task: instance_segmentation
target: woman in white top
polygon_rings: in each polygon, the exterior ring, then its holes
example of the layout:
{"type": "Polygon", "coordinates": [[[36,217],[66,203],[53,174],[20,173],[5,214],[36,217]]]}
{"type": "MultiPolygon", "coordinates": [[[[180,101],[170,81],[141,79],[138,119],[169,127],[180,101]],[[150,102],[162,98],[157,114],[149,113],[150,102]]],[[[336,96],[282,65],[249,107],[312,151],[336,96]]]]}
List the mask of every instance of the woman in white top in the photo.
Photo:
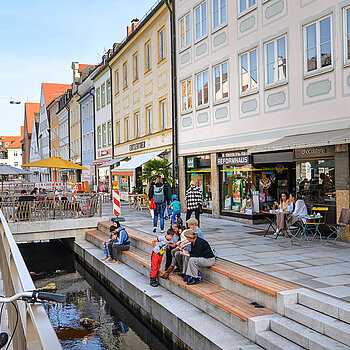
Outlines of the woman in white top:
{"type": "Polygon", "coordinates": [[[288,207],[288,211],[290,211],[293,216],[292,219],[292,224],[297,221],[299,216],[300,217],[307,216],[308,214],[307,208],[305,203],[304,201],[298,193],[291,193],[289,199],[290,203],[288,207]]]}

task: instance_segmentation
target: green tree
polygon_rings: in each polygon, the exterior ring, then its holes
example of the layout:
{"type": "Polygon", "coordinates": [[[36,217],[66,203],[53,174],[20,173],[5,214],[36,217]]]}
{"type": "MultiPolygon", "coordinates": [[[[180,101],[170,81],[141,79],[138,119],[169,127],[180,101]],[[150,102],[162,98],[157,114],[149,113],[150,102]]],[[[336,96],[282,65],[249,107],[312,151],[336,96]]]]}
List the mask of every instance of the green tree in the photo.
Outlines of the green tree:
{"type": "Polygon", "coordinates": [[[171,170],[168,160],[164,159],[152,159],[145,164],[142,171],[142,179],[148,181],[146,182],[150,182],[153,180],[158,176],[164,177],[171,185],[172,181],[171,170]]]}

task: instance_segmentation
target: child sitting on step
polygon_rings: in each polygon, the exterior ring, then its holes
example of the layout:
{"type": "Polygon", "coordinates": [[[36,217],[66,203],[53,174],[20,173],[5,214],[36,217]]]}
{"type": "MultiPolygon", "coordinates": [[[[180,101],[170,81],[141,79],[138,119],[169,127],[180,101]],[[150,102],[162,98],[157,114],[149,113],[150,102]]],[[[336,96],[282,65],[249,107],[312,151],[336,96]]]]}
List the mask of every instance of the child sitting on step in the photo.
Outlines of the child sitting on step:
{"type": "Polygon", "coordinates": [[[158,282],[157,278],[159,269],[160,269],[163,256],[170,243],[171,245],[174,232],[170,229],[169,228],[164,236],[160,236],[152,240],[152,244],[154,248],[151,255],[151,267],[150,280],[150,284],[153,288],[158,286],[158,282]]]}

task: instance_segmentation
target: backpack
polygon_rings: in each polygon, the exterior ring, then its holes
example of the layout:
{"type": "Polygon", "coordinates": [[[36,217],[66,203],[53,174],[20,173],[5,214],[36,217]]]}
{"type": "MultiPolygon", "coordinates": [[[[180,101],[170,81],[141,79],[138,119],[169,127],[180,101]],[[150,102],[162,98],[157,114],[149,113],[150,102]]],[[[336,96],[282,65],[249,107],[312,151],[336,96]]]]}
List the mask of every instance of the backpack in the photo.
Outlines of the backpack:
{"type": "Polygon", "coordinates": [[[164,191],[164,186],[158,187],[155,184],[154,186],[154,193],[153,197],[154,201],[156,204],[160,204],[164,203],[165,198],[164,191]]]}

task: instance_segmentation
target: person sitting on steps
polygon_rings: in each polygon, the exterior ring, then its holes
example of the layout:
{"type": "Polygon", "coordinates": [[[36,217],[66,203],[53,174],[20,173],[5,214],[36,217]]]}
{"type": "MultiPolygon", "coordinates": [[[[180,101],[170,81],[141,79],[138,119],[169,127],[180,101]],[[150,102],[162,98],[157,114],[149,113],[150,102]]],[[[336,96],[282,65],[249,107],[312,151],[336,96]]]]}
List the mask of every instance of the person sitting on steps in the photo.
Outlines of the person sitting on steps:
{"type": "Polygon", "coordinates": [[[107,244],[109,253],[109,258],[105,261],[107,261],[112,264],[118,263],[117,256],[118,251],[126,251],[130,249],[130,242],[129,237],[124,227],[121,226],[119,220],[114,223],[117,224],[110,227],[110,231],[112,235],[112,237],[111,241],[107,244]]]}
{"type": "Polygon", "coordinates": [[[204,239],[203,233],[201,229],[199,228],[198,224],[198,220],[194,218],[190,218],[192,219],[188,219],[186,223],[187,223],[188,227],[196,233],[197,233],[198,237],[204,239]]]}

